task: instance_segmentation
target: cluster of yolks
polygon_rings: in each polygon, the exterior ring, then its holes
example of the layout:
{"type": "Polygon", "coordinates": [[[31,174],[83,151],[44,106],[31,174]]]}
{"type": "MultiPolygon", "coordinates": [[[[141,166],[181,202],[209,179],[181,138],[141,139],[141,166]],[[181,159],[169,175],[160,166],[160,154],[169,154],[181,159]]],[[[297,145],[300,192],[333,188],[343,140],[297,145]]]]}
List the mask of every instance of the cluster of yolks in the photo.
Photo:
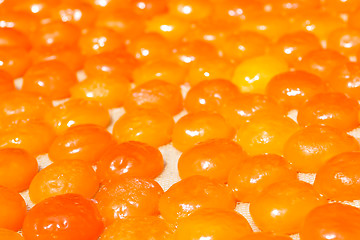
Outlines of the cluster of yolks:
{"type": "Polygon", "coordinates": [[[352,201],[360,199],[360,143],[348,132],[360,127],[360,0],[78,0],[1,0],[0,5],[0,239],[15,240],[119,240],[151,239],[160,240],[219,240],[290,240],[290,235],[300,233],[301,240],[340,239],[360,239],[360,209],[331,201],[352,201]],[[168,164],[177,165],[177,171],[170,174],[181,179],[165,191],[157,181],[168,164]],[[263,232],[255,234],[248,221],[235,210],[237,203],[248,203],[253,223],[263,232]],[[298,173],[316,174],[313,184],[298,180],[298,173]],[[168,159],[166,149],[170,147],[182,154],[179,159],[168,159]],[[36,160],[40,154],[47,154],[50,161],[48,167],[36,160]],[[20,193],[27,190],[33,207],[27,206],[20,193]],[[120,109],[123,114],[116,116],[120,109]]]}

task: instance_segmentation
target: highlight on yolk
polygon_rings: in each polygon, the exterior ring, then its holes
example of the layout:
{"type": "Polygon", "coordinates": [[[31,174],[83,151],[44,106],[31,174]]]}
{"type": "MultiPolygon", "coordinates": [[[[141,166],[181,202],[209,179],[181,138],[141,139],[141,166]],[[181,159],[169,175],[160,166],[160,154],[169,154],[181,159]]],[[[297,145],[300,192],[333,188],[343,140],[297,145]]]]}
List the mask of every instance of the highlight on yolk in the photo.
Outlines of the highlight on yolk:
{"type": "Polygon", "coordinates": [[[29,188],[29,195],[32,202],[36,204],[50,197],[70,193],[79,194],[87,198],[93,197],[99,188],[99,182],[95,173],[95,172],[89,164],[83,161],[77,160],[72,160],[70,161],[64,161],[53,163],[39,172],[33,179],[29,188]]]}
{"type": "Polygon", "coordinates": [[[294,169],[300,172],[307,172],[316,173],[323,164],[336,155],[344,152],[359,151],[360,147],[358,141],[353,137],[347,134],[343,131],[329,126],[311,125],[294,133],[286,142],[284,146],[284,156],[291,164],[294,169]]]}
{"type": "Polygon", "coordinates": [[[280,73],[288,71],[288,65],[284,59],[268,55],[264,55],[257,57],[251,58],[242,62],[236,68],[232,80],[241,90],[243,92],[260,93],[264,93],[266,86],[271,79],[271,78],[280,73]]]}
{"type": "Polygon", "coordinates": [[[225,184],[220,183],[208,177],[196,175],[184,179],[174,184],[160,197],[159,206],[159,210],[163,218],[169,222],[174,223],[182,219],[185,219],[196,211],[200,209],[212,208],[226,210],[232,210],[235,208],[236,202],[230,191],[225,184]]]}
{"type": "Polygon", "coordinates": [[[191,176],[198,175],[206,176],[217,181],[224,183],[228,182],[228,177],[231,170],[234,166],[243,164],[245,159],[247,158],[247,154],[242,150],[241,146],[229,139],[212,139],[198,144],[183,153],[178,160],[178,169],[180,177],[183,179],[191,176]]]}
{"type": "Polygon", "coordinates": [[[158,205],[160,196],[163,194],[163,190],[157,182],[151,179],[141,178],[123,177],[125,178],[120,178],[115,181],[110,181],[102,185],[95,198],[98,204],[97,205],[104,222],[107,227],[118,219],[124,219],[129,217],[144,216],[155,216],[159,214],[158,205]]]}

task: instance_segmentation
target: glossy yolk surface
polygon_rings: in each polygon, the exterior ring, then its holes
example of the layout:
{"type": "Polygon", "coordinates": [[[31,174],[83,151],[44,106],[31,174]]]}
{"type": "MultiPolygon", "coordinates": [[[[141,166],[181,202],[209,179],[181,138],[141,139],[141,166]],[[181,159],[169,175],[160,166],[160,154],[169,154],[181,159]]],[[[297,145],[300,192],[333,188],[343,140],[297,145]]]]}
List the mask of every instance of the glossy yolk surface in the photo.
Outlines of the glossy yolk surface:
{"type": "Polygon", "coordinates": [[[22,89],[26,91],[36,93],[54,100],[66,98],[70,96],[69,88],[77,83],[75,72],[67,67],[65,64],[55,60],[51,61],[41,62],[29,68],[25,74],[23,78],[23,84],[22,89]]]}
{"type": "Polygon", "coordinates": [[[229,139],[215,139],[207,141],[198,144],[183,153],[180,157],[178,161],[178,168],[179,174],[181,178],[186,178],[191,176],[198,175],[206,176],[223,183],[226,183],[230,171],[235,165],[239,164],[243,164],[244,160],[247,158],[247,154],[242,150],[241,146],[237,144],[229,139]]]}
{"type": "Polygon", "coordinates": [[[317,173],[314,185],[315,189],[326,197],[333,200],[347,201],[351,201],[359,198],[358,193],[359,184],[358,183],[359,176],[358,171],[359,168],[358,161],[360,154],[357,152],[348,152],[337,155],[328,161],[321,167],[317,173]]]}
{"type": "Polygon", "coordinates": [[[132,90],[129,96],[127,96],[124,107],[128,111],[132,111],[136,109],[159,109],[172,115],[175,115],[182,111],[183,107],[183,99],[180,87],[174,84],[165,81],[159,80],[153,80],[139,85],[132,90]]]}
{"type": "Polygon", "coordinates": [[[27,214],[24,223],[22,231],[25,239],[34,240],[36,239],[43,240],[55,237],[59,239],[78,240],[97,239],[103,231],[104,227],[101,217],[95,203],[89,199],[83,197],[77,194],[65,194],[49,198],[46,199],[35,206],[27,214]],[[84,224],[85,221],[88,224],[84,224]]]}
{"type": "Polygon", "coordinates": [[[30,183],[38,171],[38,164],[35,158],[28,153],[24,150],[20,149],[8,148],[0,150],[0,185],[11,189],[15,191],[20,192],[25,190],[29,188],[30,183]]]}
{"type": "Polygon", "coordinates": [[[279,104],[284,106],[285,109],[289,110],[298,108],[316,94],[326,92],[327,88],[326,83],[319,77],[313,74],[303,71],[290,71],[288,72],[281,73],[273,77],[267,85],[266,90],[266,94],[276,100],[279,104]]]}
{"type": "Polygon", "coordinates": [[[152,146],[157,147],[167,144],[171,141],[171,134],[173,130],[174,126],[174,121],[171,115],[160,110],[150,109],[140,109],[126,113],[116,121],[113,130],[113,134],[116,140],[120,143],[130,141],[138,141],[146,143],[152,146]]]}
{"type": "Polygon", "coordinates": [[[290,169],[290,164],[281,156],[273,154],[264,154],[251,157],[238,164],[230,171],[228,178],[228,184],[237,200],[243,202],[250,202],[257,198],[266,187],[274,183],[279,182],[293,180],[297,179],[296,171],[290,169]]]}
{"type": "Polygon", "coordinates": [[[221,107],[229,102],[233,102],[236,97],[240,95],[240,92],[237,86],[228,80],[222,79],[215,79],[213,80],[203,81],[197,84],[190,89],[185,98],[184,103],[184,107],[188,112],[209,111],[219,112],[221,107]]]}
{"type": "Polygon", "coordinates": [[[123,219],[128,217],[143,216],[156,216],[159,212],[158,207],[159,199],[163,191],[160,185],[152,179],[140,178],[128,178],[124,177],[117,180],[108,182],[102,185],[95,197],[96,202],[97,201],[99,210],[105,224],[107,226],[111,224],[118,219],[123,219]]]}
{"type": "Polygon", "coordinates": [[[119,107],[123,105],[130,90],[130,83],[128,79],[124,78],[106,78],[94,77],[90,78],[78,83],[70,88],[71,96],[73,98],[79,99],[92,100],[98,102],[103,106],[107,108],[112,108],[119,107]]]}
{"type": "Polygon", "coordinates": [[[299,231],[302,223],[309,212],[316,207],[325,204],[326,200],[319,195],[313,188],[313,186],[307,183],[296,180],[279,182],[269,186],[263,190],[261,194],[250,204],[250,212],[257,226],[264,231],[273,232],[279,234],[288,234],[295,233],[299,231]]]}
{"type": "Polygon", "coordinates": [[[226,120],[230,124],[237,129],[250,121],[250,119],[258,115],[275,115],[280,116],[285,114],[285,110],[280,106],[277,103],[272,97],[267,96],[263,94],[251,93],[243,93],[230,99],[220,106],[219,112],[226,120]]]}
{"type": "Polygon", "coordinates": [[[0,186],[0,223],[0,228],[3,228],[15,231],[21,230],[26,213],[26,204],[24,200],[19,193],[2,186],[0,186]]]}
{"type": "Polygon", "coordinates": [[[184,79],[187,73],[187,69],[184,69],[180,64],[175,61],[172,61],[161,59],[150,61],[139,66],[133,71],[132,77],[135,83],[139,85],[146,83],[153,80],[161,80],[170,83],[178,85],[184,83],[184,79]]]}
{"type": "Polygon", "coordinates": [[[351,130],[359,125],[358,116],[359,105],[357,101],[349,97],[344,94],[334,92],[336,93],[320,93],[313,96],[303,105],[299,109],[298,113],[297,120],[300,126],[307,126],[311,125],[318,124],[334,127],[343,130],[351,130]]]}
{"type": "Polygon", "coordinates": [[[162,216],[168,221],[174,223],[179,220],[187,217],[197,210],[205,208],[213,208],[227,210],[232,210],[235,208],[236,202],[232,195],[230,190],[223,184],[216,182],[216,181],[204,176],[195,175],[184,179],[171,186],[161,197],[159,203],[159,209],[162,216]]]}
{"type": "Polygon", "coordinates": [[[235,132],[233,128],[229,125],[221,115],[216,113],[202,111],[200,112],[190,113],[182,118],[175,124],[172,136],[172,140],[174,147],[181,151],[188,150],[196,144],[204,141],[216,138],[226,138],[230,139],[233,138],[235,132]]]}
{"type": "Polygon", "coordinates": [[[55,131],[58,134],[64,133],[67,129],[73,126],[84,124],[94,124],[99,125],[103,127],[107,127],[110,122],[110,116],[108,110],[101,105],[97,102],[89,100],[79,99],[71,99],[57,106],[52,108],[46,112],[45,117],[45,122],[51,126],[55,131]]]}
{"type": "Polygon", "coordinates": [[[106,228],[106,229],[101,236],[101,240],[111,240],[115,239],[130,240],[146,239],[163,240],[171,239],[172,233],[172,229],[170,225],[164,220],[154,216],[147,216],[145,217],[131,217],[124,219],[120,219],[116,220],[113,224],[106,228]]]}
{"type": "Polygon", "coordinates": [[[111,181],[125,177],[131,177],[154,178],[158,176],[164,169],[164,160],[160,151],[156,148],[141,142],[130,141],[111,146],[101,155],[96,164],[97,167],[96,172],[99,178],[102,182],[107,181],[111,181]]]}
{"type": "Polygon", "coordinates": [[[346,240],[355,239],[360,237],[359,224],[360,216],[360,212],[357,208],[350,206],[345,205],[338,203],[334,203],[332,204],[327,204],[316,208],[312,210],[306,218],[303,226],[300,232],[301,239],[308,240],[316,240],[325,239],[331,237],[339,238],[346,240]]]}
{"type": "Polygon", "coordinates": [[[175,233],[175,240],[189,240],[205,238],[220,239],[225,239],[234,240],[240,237],[252,232],[252,231],[248,223],[243,216],[233,211],[218,209],[213,209],[201,209],[197,211],[188,217],[181,220],[175,233]]]}
{"type": "Polygon", "coordinates": [[[266,153],[271,153],[281,155],[283,154],[283,147],[285,143],[289,138],[294,133],[299,130],[299,126],[292,120],[290,118],[276,115],[268,115],[267,114],[254,116],[249,123],[244,125],[237,130],[236,137],[236,142],[240,144],[246,152],[250,155],[254,155],[266,153]]]}
{"type": "Polygon", "coordinates": [[[65,131],[64,134],[57,136],[54,140],[50,147],[49,152],[49,158],[54,162],[62,161],[81,160],[87,162],[91,164],[99,160],[99,157],[105,152],[107,148],[115,143],[115,142],[111,134],[102,127],[97,125],[89,124],[84,124],[82,125],[74,126],[65,131]]]}
{"type": "Polygon", "coordinates": [[[300,130],[292,135],[286,142],[284,146],[284,157],[291,163],[293,168],[301,172],[317,172],[320,167],[331,158],[338,154],[345,152],[358,151],[359,149],[359,145],[358,141],[341,130],[326,126],[314,125],[300,130]]]}
{"type": "Polygon", "coordinates": [[[73,160],[71,161],[63,161],[54,163],[40,171],[32,180],[29,189],[29,195],[32,202],[37,203],[41,202],[41,201],[53,196],[70,193],[74,193],[79,194],[87,198],[93,197],[99,188],[99,182],[95,173],[95,172],[88,163],[78,160],[73,160]]]}

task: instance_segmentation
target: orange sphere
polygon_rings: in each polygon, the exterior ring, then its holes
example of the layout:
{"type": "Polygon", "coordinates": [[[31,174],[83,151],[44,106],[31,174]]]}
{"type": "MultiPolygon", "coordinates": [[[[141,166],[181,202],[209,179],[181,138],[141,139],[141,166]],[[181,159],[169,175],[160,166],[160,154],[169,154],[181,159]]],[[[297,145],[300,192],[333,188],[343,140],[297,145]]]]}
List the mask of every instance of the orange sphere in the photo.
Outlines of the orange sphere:
{"type": "Polygon", "coordinates": [[[73,126],[84,124],[92,124],[99,125],[103,127],[107,127],[110,122],[110,118],[109,111],[98,103],[94,101],[79,99],[71,99],[51,109],[47,112],[45,116],[45,120],[55,131],[58,134],[64,133],[67,129],[73,126]]]}
{"type": "Polygon", "coordinates": [[[225,40],[226,36],[230,35],[235,34],[241,30],[240,25],[241,27],[241,21],[227,21],[222,19],[218,19],[211,17],[210,18],[204,19],[195,23],[191,25],[191,29],[186,33],[183,40],[188,41],[205,41],[208,43],[212,44],[218,48],[226,44],[225,40]]]}
{"type": "MultiPolygon", "coordinates": [[[[0,17],[1,27],[6,28],[13,28],[21,32],[26,34],[28,36],[32,33],[39,27],[40,23],[39,19],[35,16],[30,13],[27,13],[19,11],[14,11],[7,7],[6,11],[2,11],[0,17]]],[[[10,0],[10,1],[15,2],[17,1],[14,1],[10,0]]],[[[3,1],[2,5],[5,2],[3,1]]]]}
{"type": "Polygon", "coordinates": [[[228,179],[228,184],[237,200],[243,202],[251,202],[259,196],[264,189],[274,183],[279,182],[293,180],[297,180],[297,174],[295,170],[290,169],[290,165],[282,156],[271,154],[265,154],[261,155],[257,155],[249,158],[236,165],[230,172],[228,179]]]}
{"type": "Polygon", "coordinates": [[[177,63],[171,61],[159,59],[161,60],[157,60],[149,61],[139,66],[133,71],[132,76],[134,80],[135,84],[139,85],[148,82],[152,80],[161,80],[172,84],[179,85],[184,83],[187,72],[185,68],[177,63]]]}
{"type": "Polygon", "coordinates": [[[326,92],[327,88],[326,84],[321,78],[316,75],[303,71],[289,71],[277,75],[272,78],[268,84],[266,88],[266,95],[277,101],[281,105],[287,110],[296,109],[300,108],[304,103],[317,94],[326,92]]]}
{"type": "Polygon", "coordinates": [[[17,11],[31,14],[37,17],[42,20],[48,20],[51,16],[51,11],[57,6],[61,3],[61,0],[19,0],[21,1],[16,1],[15,0],[16,4],[14,4],[13,9],[17,11]]]}
{"type": "Polygon", "coordinates": [[[152,146],[157,147],[167,144],[171,141],[171,136],[174,126],[174,121],[171,115],[160,110],[154,109],[140,109],[134,111],[128,112],[119,118],[115,123],[113,130],[113,134],[116,140],[120,143],[130,141],[137,141],[146,143],[152,146]]]}
{"type": "Polygon", "coordinates": [[[332,74],[325,80],[328,84],[330,89],[337,92],[341,92],[356,100],[360,100],[360,64],[352,62],[347,62],[337,66],[333,68],[332,74]]]}
{"type": "Polygon", "coordinates": [[[158,109],[172,115],[175,115],[182,111],[183,107],[183,100],[181,90],[181,88],[177,85],[160,80],[152,80],[139,85],[134,88],[126,99],[124,106],[127,111],[132,111],[138,109],[158,109]]]}
{"type": "Polygon", "coordinates": [[[32,49],[31,48],[31,43],[27,35],[17,30],[10,28],[0,28],[0,47],[2,48],[6,47],[7,48],[11,47],[16,48],[28,50],[32,49]]]}
{"type": "Polygon", "coordinates": [[[81,34],[80,28],[70,23],[59,21],[53,21],[46,24],[43,24],[31,35],[32,45],[34,48],[39,49],[46,47],[61,48],[67,48],[76,46],[80,38],[81,34]]]}
{"type": "Polygon", "coordinates": [[[209,111],[219,112],[222,106],[227,103],[233,101],[233,99],[239,96],[240,92],[237,86],[228,80],[222,79],[212,79],[214,80],[203,81],[197,84],[190,89],[186,96],[184,102],[185,108],[188,112],[209,111]]]}
{"type": "Polygon", "coordinates": [[[331,204],[327,204],[316,208],[311,211],[307,216],[304,221],[303,226],[300,232],[300,236],[302,240],[322,240],[328,238],[348,240],[357,239],[360,237],[360,211],[358,208],[338,203],[331,204]]]}
{"type": "Polygon", "coordinates": [[[291,16],[297,13],[302,11],[317,10],[321,7],[322,1],[320,0],[275,0],[271,1],[263,0],[258,0],[261,2],[271,7],[271,12],[275,12],[286,16],[291,16]]]}
{"type": "Polygon", "coordinates": [[[124,219],[117,219],[114,223],[107,227],[101,236],[100,240],[112,240],[116,239],[127,240],[152,239],[157,240],[166,240],[171,238],[172,229],[168,223],[164,220],[158,217],[152,216],[148,216],[142,217],[128,217],[124,219]]]}
{"type": "Polygon", "coordinates": [[[99,182],[95,172],[89,164],[79,160],[72,160],[70,161],[64,161],[53,163],[39,172],[33,179],[29,188],[29,194],[30,198],[33,203],[38,203],[50,197],[70,193],[74,193],[79,194],[87,198],[93,197],[99,188],[99,182]]]}
{"type": "Polygon", "coordinates": [[[130,83],[128,79],[124,78],[117,78],[113,77],[109,78],[93,77],[80,82],[73,86],[72,86],[70,90],[72,98],[79,99],[92,100],[98,102],[103,106],[107,108],[112,108],[121,107],[124,103],[130,90],[130,83]]]}
{"type": "Polygon", "coordinates": [[[38,171],[38,163],[35,158],[25,151],[26,150],[10,148],[0,149],[0,185],[6,187],[15,191],[20,192],[25,190],[29,188],[30,183],[38,171]]]}
{"type": "Polygon", "coordinates": [[[131,177],[154,178],[158,176],[164,169],[164,160],[160,151],[156,148],[141,142],[130,141],[111,146],[101,155],[96,164],[96,172],[101,182],[116,180],[125,177],[131,177]]]}
{"type": "Polygon", "coordinates": [[[157,33],[145,33],[139,36],[134,40],[130,42],[127,46],[127,50],[132,56],[141,61],[146,61],[163,59],[167,59],[171,54],[171,49],[169,41],[161,35],[157,33]]]}
{"type": "Polygon", "coordinates": [[[52,18],[58,20],[65,22],[71,23],[77,26],[82,29],[87,29],[94,25],[94,23],[98,14],[94,8],[89,4],[84,1],[62,1],[59,5],[54,8],[52,12],[52,18]]]}
{"type": "Polygon", "coordinates": [[[209,112],[202,111],[200,112],[190,113],[181,118],[175,125],[172,136],[172,142],[174,147],[181,151],[185,151],[189,149],[198,143],[217,138],[225,138],[229,139],[233,138],[235,131],[225,120],[220,114],[209,112]]]}
{"type": "Polygon", "coordinates": [[[199,40],[192,40],[194,41],[179,42],[175,43],[175,45],[172,56],[171,57],[178,63],[187,67],[189,67],[190,63],[198,61],[200,59],[214,59],[219,56],[218,51],[214,45],[205,41],[199,40]]]}
{"type": "Polygon", "coordinates": [[[140,16],[146,18],[151,18],[157,15],[159,15],[167,12],[168,10],[168,2],[165,0],[130,0],[128,6],[133,11],[139,15],[140,16]]]}
{"type": "Polygon", "coordinates": [[[185,35],[189,30],[191,26],[189,22],[181,18],[174,15],[169,14],[165,14],[163,15],[159,15],[155,16],[147,21],[146,24],[146,32],[150,32],[157,33],[161,35],[168,40],[173,42],[180,41],[185,35]]]}
{"type": "MultiPolygon", "coordinates": [[[[327,40],[327,48],[332,49],[348,57],[351,57],[356,56],[357,53],[360,49],[360,30],[358,30],[350,28],[340,28],[342,29],[337,29],[330,33],[327,40]]],[[[359,3],[360,5],[360,0],[359,3]]]]}
{"type": "Polygon", "coordinates": [[[100,189],[98,193],[96,194],[95,199],[98,203],[98,208],[106,226],[108,226],[118,219],[139,216],[149,216],[158,215],[159,212],[158,207],[159,199],[163,191],[161,187],[158,183],[151,179],[133,178],[119,178],[118,180],[105,183],[100,189]]]}
{"type": "Polygon", "coordinates": [[[33,64],[37,64],[41,62],[54,60],[60,62],[64,64],[69,68],[74,71],[77,71],[83,68],[83,66],[85,59],[81,52],[78,48],[71,48],[71,47],[64,49],[65,48],[47,47],[43,47],[45,48],[34,49],[31,53],[32,60],[33,64]]]}
{"type": "Polygon", "coordinates": [[[324,80],[328,79],[331,75],[334,68],[338,66],[347,62],[348,61],[346,57],[335,51],[330,49],[321,49],[315,50],[310,52],[304,56],[301,62],[296,66],[297,70],[301,70],[317,75],[324,80]]]}
{"type": "Polygon", "coordinates": [[[132,0],[107,0],[103,1],[93,0],[83,0],[80,2],[84,2],[89,4],[98,12],[104,11],[105,12],[111,11],[128,7],[131,1],[132,0]]]}
{"type": "Polygon", "coordinates": [[[233,74],[234,70],[234,66],[228,59],[222,58],[217,57],[215,58],[208,58],[200,59],[190,64],[188,73],[185,79],[185,83],[186,82],[193,86],[203,81],[217,79],[228,79],[228,80],[232,79],[233,74]]]}
{"type": "Polygon", "coordinates": [[[65,194],[48,198],[34,206],[27,214],[22,230],[23,235],[26,240],[48,240],[52,238],[59,240],[97,240],[104,228],[103,222],[101,221],[101,217],[94,201],[87,199],[80,195],[76,194],[65,194]]]}
{"type": "Polygon", "coordinates": [[[265,93],[266,86],[273,76],[289,70],[287,62],[281,58],[269,55],[262,55],[262,56],[251,58],[246,60],[242,62],[236,67],[232,80],[240,89],[242,92],[259,93],[265,93]]]}
{"type": "Polygon", "coordinates": [[[354,12],[359,6],[360,8],[360,1],[358,0],[324,0],[323,3],[324,8],[331,12],[333,11],[336,13],[349,13],[354,12]]]}
{"type": "Polygon", "coordinates": [[[214,11],[214,17],[222,20],[226,22],[238,22],[247,19],[247,18],[256,16],[260,13],[264,13],[264,4],[259,1],[255,0],[244,0],[240,1],[226,0],[210,0],[215,4],[214,11]]]}
{"type": "Polygon", "coordinates": [[[0,47],[0,60],[1,64],[0,69],[1,70],[8,72],[13,78],[17,78],[22,77],[27,70],[28,70],[31,65],[31,57],[30,53],[26,50],[22,48],[14,47],[0,47]]]}
{"type": "Polygon", "coordinates": [[[77,80],[75,72],[67,67],[64,63],[55,60],[53,61],[47,61],[38,63],[30,67],[26,73],[23,78],[23,83],[22,90],[39,94],[40,95],[45,96],[53,100],[56,100],[66,98],[70,96],[69,88],[77,83],[77,80]]]}
{"type": "Polygon", "coordinates": [[[335,92],[333,93],[320,93],[310,98],[304,105],[299,108],[298,113],[297,119],[300,126],[307,126],[315,124],[320,124],[330,126],[344,130],[351,130],[359,126],[358,114],[359,110],[359,105],[357,101],[348,97],[344,94],[335,92]]]}
{"type": "Polygon", "coordinates": [[[118,78],[118,77],[122,78],[124,77],[128,78],[132,78],[132,73],[137,65],[137,60],[131,55],[127,53],[122,53],[106,52],[87,57],[84,63],[84,71],[87,77],[91,78],[94,77],[109,77],[109,78],[113,77],[118,78]]]}
{"type": "Polygon", "coordinates": [[[43,123],[39,122],[30,122],[26,123],[17,123],[4,129],[0,130],[0,148],[19,148],[24,150],[35,156],[42,154],[47,153],[50,146],[55,137],[55,134],[51,127],[43,123]]]}
{"type": "Polygon", "coordinates": [[[302,60],[305,55],[312,51],[317,50],[322,48],[321,44],[317,36],[310,32],[302,31],[297,31],[299,32],[289,33],[285,34],[279,38],[277,42],[271,47],[270,52],[273,54],[283,58],[287,61],[290,66],[297,66],[298,62],[302,60]]]}
{"type": "Polygon", "coordinates": [[[356,200],[360,198],[359,194],[360,184],[358,173],[360,166],[358,160],[360,156],[360,152],[347,152],[335,156],[328,161],[318,170],[314,184],[316,190],[327,198],[332,200],[343,201],[349,201],[356,200]]]}
{"type": "Polygon", "coordinates": [[[125,45],[124,37],[120,34],[110,28],[92,28],[86,33],[81,36],[79,40],[78,44],[84,56],[89,56],[101,53],[115,51],[121,51],[124,49],[125,45]]]}
{"type": "Polygon", "coordinates": [[[214,5],[215,4],[212,4],[210,0],[194,0],[196,1],[190,0],[172,0],[170,1],[169,2],[169,11],[171,15],[177,16],[185,20],[194,21],[196,21],[208,18],[212,13],[214,5]]]}
{"type": "Polygon", "coordinates": [[[0,237],[1,239],[12,240],[24,240],[24,238],[18,233],[14,231],[3,228],[0,228],[0,237]]]}
{"type": "Polygon", "coordinates": [[[261,13],[250,17],[245,19],[242,23],[241,27],[240,27],[242,31],[246,30],[247,31],[254,31],[258,33],[262,34],[269,38],[271,41],[275,41],[286,33],[290,26],[290,23],[289,19],[285,18],[279,14],[273,13],[268,13],[264,12],[266,13],[261,13]]]}
{"type": "Polygon", "coordinates": [[[327,126],[312,125],[300,130],[291,136],[285,144],[284,149],[284,156],[292,165],[294,169],[300,172],[309,172],[316,173],[320,167],[331,158],[340,153],[352,151],[359,151],[360,147],[359,144],[355,138],[338,129],[327,126]]]}
{"type": "Polygon", "coordinates": [[[13,123],[35,120],[39,120],[42,121],[47,111],[51,110],[52,104],[50,100],[36,94],[30,93],[23,91],[11,91],[0,94],[0,122],[5,125],[13,123]]]}
{"type": "Polygon", "coordinates": [[[209,209],[200,209],[195,212],[189,216],[185,218],[180,221],[174,235],[175,235],[174,240],[186,240],[203,239],[207,238],[212,239],[219,239],[236,240],[243,236],[253,232],[249,224],[245,218],[241,215],[234,211],[225,210],[221,209],[209,209]]]}
{"type": "Polygon", "coordinates": [[[223,184],[216,182],[216,181],[204,176],[191,176],[180,181],[172,185],[161,197],[159,203],[159,209],[163,218],[168,221],[173,223],[187,217],[199,209],[209,208],[213,208],[227,210],[232,210],[235,208],[236,202],[229,189],[223,184]]]}
{"type": "Polygon", "coordinates": [[[326,200],[317,193],[310,184],[296,180],[292,181],[288,181],[275,183],[265,188],[255,200],[250,203],[250,212],[253,219],[257,226],[263,231],[273,232],[279,234],[288,234],[297,233],[300,229],[303,222],[307,214],[313,209],[326,203],[326,200]]]}
{"type": "Polygon", "coordinates": [[[291,22],[290,31],[307,31],[312,33],[316,35],[320,41],[326,40],[331,32],[337,29],[341,28],[346,27],[346,22],[339,16],[335,14],[335,15],[329,12],[324,11],[320,9],[304,9],[291,17],[291,22]]]}
{"type": "Polygon", "coordinates": [[[101,12],[98,17],[95,23],[96,27],[105,27],[110,28],[123,35],[126,39],[128,41],[135,39],[144,32],[145,28],[145,21],[137,14],[131,11],[124,9],[108,12],[101,12]]]}
{"type": "Polygon", "coordinates": [[[247,155],[239,145],[229,139],[216,139],[212,140],[209,140],[198,144],[186,151],[181,155],[178,161],[178,168],[179,174],[182,179],[192,176],[197,175],[205,176],[222,183],[227,183],[228,176],[230,171],[235,165],[242,164],[247,157],[247,155]]]}
{"type": "Polygon", "coordinates": [[[250,121],[254,117],[258,115],[276,115],[280,116],[285,114],[285,110],[277,104],[275,100],[268,96],[262,94],[250,93],[244,93],[234,98],[230,99],[220,106],[219,112],[226,120],[230,124],[237,129],[250,121]]]}
{"type": "Polygon", "coordinates": [[[17,231],[21,229],[26,213],[26,204],[24,200],[20,194],[14,191],[0,185],[0,228],[5,228],[10,230],[17,231]]]}
{"type": "Polygon", "coordinates": [[[267,53],[269,49],[270,45],[270,40],[264,35],[254,31],[241,31],[239,33],[227,36],[225,39],[226,44],[223,45],[221,49],[223,52],[224,56],[237,62],[239,62],[246,59],[263,55],[267,53]]]}
{"type": "Polygon", "coordinates": [[[55,162],[62,161],[81,160],[87,162],[91,164],[99,160],[100,156],[105,152],[107,148],[115,143],[115,142],[111,134],[102,127],[97,125],[91,124],[83,124],[81,125],[75,126],[68,129],[61,135],[55,138],[49,150],[48,155],[51,161],[55,162]]]}
{"type": "Polygon", "coordinates": [[[252,117],[249,123],[241,127],[237,131],[236,138],[236,142],[240,144],[246,152],[250,155],[256,155],[266,153],[271,153],[281,155],[283,154],[283,149],[284,145],[289,138],[291,136],[300,128],[291,118],[275,115],[260,115],[262,114],[252,117]]]}

